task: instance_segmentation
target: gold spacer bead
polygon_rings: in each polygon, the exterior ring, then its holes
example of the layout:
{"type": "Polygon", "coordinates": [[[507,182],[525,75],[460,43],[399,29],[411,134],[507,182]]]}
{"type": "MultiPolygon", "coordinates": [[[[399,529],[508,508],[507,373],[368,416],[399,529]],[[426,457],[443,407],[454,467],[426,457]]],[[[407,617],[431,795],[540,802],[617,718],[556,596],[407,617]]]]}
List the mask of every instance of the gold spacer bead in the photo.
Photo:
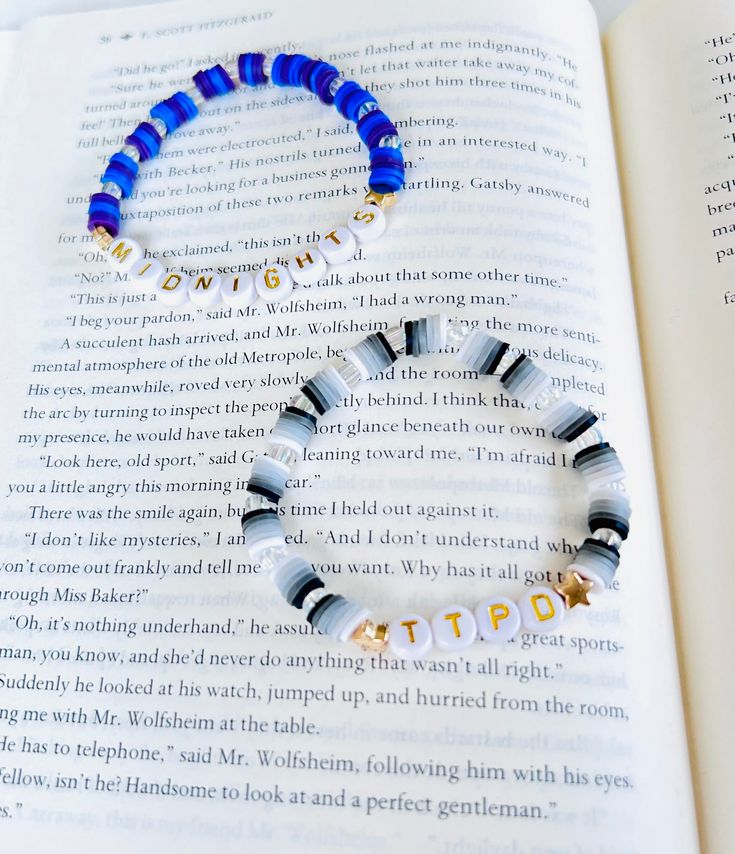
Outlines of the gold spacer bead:
{"type": "Polygon", "coordinates": [[[397,200],[397,194],[393,192],[382,194],[375,191],[369,191],[364,198],[365,204],[373,204],[382,209],[393,206],[397,200]]]}
{"type": "Polygon", "coordinates": [[[554,585],[554,589],[558,594],[564,598],[566,607],[570,609],[580,604],[589,606],[590,604],[587,594],[594,586],[593,582],[585,578],[575,571],[567,571],[562,578],[562,582],[554,585]]]}
{"type": "Polygon", "coordinates": [[[376,624],[369,620],[367,620],[360,625],[354,632],[351,639],[359,645],[364,650],[370,652],[379,652],[385,649],[388,642],[389,628],[386,623],[382,623],[376,624]]]}
{"type": "Polygon", "coordinates": [[[108,251],[113,241],[112,236],[108,233],[104,227],[98,226],[92,231],[92,237],[102,251],[108,251]]]}

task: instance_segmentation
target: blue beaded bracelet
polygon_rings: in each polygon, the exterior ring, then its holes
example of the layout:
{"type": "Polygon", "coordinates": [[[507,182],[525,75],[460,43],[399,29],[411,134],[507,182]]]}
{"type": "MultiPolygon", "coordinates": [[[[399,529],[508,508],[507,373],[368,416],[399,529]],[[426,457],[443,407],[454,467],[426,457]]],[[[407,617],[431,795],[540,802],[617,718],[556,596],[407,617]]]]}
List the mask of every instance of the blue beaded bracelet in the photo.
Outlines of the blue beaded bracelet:
{"type": "Polygon", "coordinates": [[[386,228],[384,209],[392,205],[403,186],[405,171],[400,139],[396,127],[378,105],[374,96],[356,82],[346,80],[332,64],[300,54],[279,54],[271,58],[261,53],[244,53],[230,64],[220,64],[193,74],[193,87],[176,93],[151,108],[149,117],[125,137],[123,149],[112,156],[101,178],[101,191],[90,195],[87,224],[93,238],[115,269],[126,274],[136,289],[152,291],[165,306],[179,306],[188,301],[201,308],[211,307],[221,300],[231,307],[244,308],[258,300],[273,302],[287,300],[296,285],[312,285],[328,275],[328,267],[350,261],[359,245],[377,239],[386,228]],[[121,201],[131,195],[140,164],[158,155],[164,138],[195,117],[206,100],[230,93],[240,86],[257,87],[271,82],[278,86],[301,86],[326,104],[333,104],[342,117],[356,124],[359,137],[369,152],[369,190],[361,207],[354,211],[345,223],[324,234],[316,247],[309,247],[285,263],[266,264],[252,276],[246,272],[221,274],[211,269],[193,275],[166,268],[133,240],[120,237],[121,201]]]}
{"type": "Polygon", "coordinates": [[[492,642],[508,642],[521,630],[544,633],[558,628],[569,608],[590,603],[587,595],[611,586],[618,567],[622,542],[628,537],[631,506],[624,484],[625,472],[616,454],[596,425],[597,415],[567,399],[549,377],[524,354],[484,332],[459,323],[449,324],[445,315],[434,315],[369,335],[307,381],[280,414],[268,440],[268,451],[254,461],[247,487],[248,497],[241,522],[243,538],[252,559],[268,572],[287,603],[303,611],[315,630],[341,641],[354,641],[370,652],[388,649],[402,659],[419,659],[435,648],[451,651],[465,649],[478,638],[492,642]],[[455,603],[440,609],[429,620],[415,613],[399,615],[388,622],[375,622],[368,608],[326,590],[323,579],[305,559],[289,550],[277,507],[286,490],[294,463],[304,455],[308,443],[317,430],[318,419],[347,399],[362,381],[374,378],[404,354],[415,357],[448,349],[456,349],[459,361],[479,375],[496,375],[505,391],[533,413],[545,433],[568,443],[575,465],[589,488],[588,528],[590,532],[555,585],[532,585],[517,601],[498,595],[484,598],[471,609],[455,603]]]}

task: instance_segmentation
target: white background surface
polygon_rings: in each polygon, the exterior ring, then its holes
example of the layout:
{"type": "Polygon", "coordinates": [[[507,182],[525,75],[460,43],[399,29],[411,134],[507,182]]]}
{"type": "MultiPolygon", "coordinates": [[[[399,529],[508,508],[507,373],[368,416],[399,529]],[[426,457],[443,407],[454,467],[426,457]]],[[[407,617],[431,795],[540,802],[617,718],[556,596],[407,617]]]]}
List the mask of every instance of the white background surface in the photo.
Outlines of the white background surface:
{"type": "MultiPolygon", "coordinates": [[[[164,2],[164,0],[116,0],[0,0],[0,29],[17,29],[34,16],[119,8],[164,2]]],[[[589,0],[596,11],[601,29],[603,28],[633,2],[633,0],[589,0]]],[[[237,3],[242,12],[244,4],[237,3]]]]}

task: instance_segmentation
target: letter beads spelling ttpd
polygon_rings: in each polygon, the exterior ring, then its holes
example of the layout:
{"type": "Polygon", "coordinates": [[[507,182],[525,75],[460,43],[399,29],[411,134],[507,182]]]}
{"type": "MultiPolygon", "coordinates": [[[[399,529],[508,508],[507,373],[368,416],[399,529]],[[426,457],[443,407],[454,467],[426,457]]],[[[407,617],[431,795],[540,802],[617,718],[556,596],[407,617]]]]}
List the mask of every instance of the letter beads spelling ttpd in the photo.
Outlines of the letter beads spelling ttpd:
{"type": "Polygon", "coordinates": [[[307,621],[318,631],[341,641],[354,640],[367,650],[383,651],[387,646],[398,658],[419,659],[436,647],[442,650],[462,650],[479,638],[492,642],[510,641],[520,629],[542,633],[558,628],[568,609],[580,604],[589,605],[588,593],[601,591],[612,584],[620,559],[620,547],[629,534],[630,504],[624,485],[625,473],[614,449],[603,438],[594,413],[571,402],[529,358],[489,334],[457,323],[449,325],[446,316],[434,315],[371,334],[309,379],[281,412],[268,440],[268,452],[255,460],[247,488],[250,493],[242,520],[242,531],[252,559],[268,571],[287,603],[305,612],[307,621]],[[307,561],[289,549],[276,507],[284,494],[293,464],[302,457],[320,418],[344,400],[363,381],[375,377],[403,355],[416,356],[443,351],[450,345],[458,348],[457,359],[480,375],[497,375],[504,390],[532,412],[546,432],[570,445],[575,466],[589,487],[588,521],[589,533],[556,586],[532,586],[516,601],[500,595],[488,596],[470,608],[454,603],[440,609],[429,619],[411,612],[377,623],[368,609],[326,589],[323,579],[307,561]]]}
{"type": "Polygon", "coordinates": [[[193,87],[175,94],[151,108],[149,117],[125,138],[125,146],[112,156],[101,178],[102,190],[89,197],[88,226],[94,240],[116,270],[127,273],[134,287],[155,293],[157,300],[167,306],[180,306],[190,301],[199,308],[213,307],[221,300],[231,307],[246,308],[259,298],[267,303],[287,300],[296,285],[311,285],[327,276],[329,267],[347,262],[354,256],[357,246],[378,239],[386,228],[384,209],[393,204],[404,180],[404,163],[397,128],[380,108],[374,96],[355,82],[344,79],[337,69],[329,63],[298,54],[267,57],[261,53],[245,53],[229,64],[219,64],[193,75],[193,87]],[[355,123],[358,134],[369,153],[369,191],[362,206],[351,213],[346,222],[327,231],[315,247],[308,247],[284,263],[267,264],[252,275],[246,271],[221,275],[213,269],[190,275],[182,270],[167,269],[134,240],[119,236],[121,220],[120,200],[130,197],[140,164],[157,156],[164,138],[195,117],[206,100],[233,92],[239,86],[258,87],[270,81],[277,86],[301,86],[326,104],[333,104],[342,117],[355,123]]]}

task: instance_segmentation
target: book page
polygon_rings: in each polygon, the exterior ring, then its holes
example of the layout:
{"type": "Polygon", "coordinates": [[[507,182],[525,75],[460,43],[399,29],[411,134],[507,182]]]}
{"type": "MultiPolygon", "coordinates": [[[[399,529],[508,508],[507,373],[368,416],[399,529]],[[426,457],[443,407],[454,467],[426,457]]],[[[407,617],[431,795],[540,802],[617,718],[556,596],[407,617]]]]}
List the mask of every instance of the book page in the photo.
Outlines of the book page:
{"type": "MultiPolygon", "coordinates": [[[[249,850],[600,851],[696,850],[688,763],[626,253],[596,21],[586,3],[479,3],[420,10],[380,1],[354,22],[325,5],[270,4],[245,12],[218,3],[40,21],[25,31],[2,190],[16,205],[5,244],[13,291],[2,318],[8,358],[4,367],[2,633],[0,772],[3,840],[63,850],[249,850]],[[524,347],[576,401],[595,410],[628,468],[634,527],[615,585],[589,609],[575,608],[556,635],[521,634],[503,647],[482,643],[414,665],[312,635],[302,613],[288,608],[241,544],[240,521],[249,469],[282,405],[328,359],[368,333],[442,310],[524,347]],[[406,186],[384,236],[316,287],[299,289],[292,301],[246,311],[166,309],[117,280],[84,231],[86,203],[106,160],[151,104],[188,85],[194,71],[245,49],[320,55],[372,89],[405,138],[406,186]],[[64,64],[63,80],[50,87],[46,67],[64,64]]],[[[329,589],[362,602],[382,620],[415,610],[427,616],[451,601],[473,604],[494,590],[518,598],[532,583],[556,581],[585,535],[585,489],[557,442],[539,433],[490,378],[467,376],[447,354],[404,360],[323,419],[282,505],[292,546],[314,564],[329,589]]],[[[213,101],[142,167],[135,198],[124,203],[124,232],[182,269],[247,269],[292,256],[353,213],[366,191],[366,154],[348,123],[303,91],[269,87],[213,101]]]]}
{"type": "Polygon", "coordinates": [[[664,523],[675,597],[678,634],[704,848],[714,852],[729,850],[735,829],[730,768],[735,758],[728,733],[735,714],[735,689],[716,662],[730,648],[730,603],[735,595],[735,552],[729,519],[735,498],[735,447],[731,439],[735,407],[731,367],[735,360],[735,15],[731,3],[713,1],[694,5],[682,3],[642,3],[620,19],[606,36],[642,340],[664,523]]]}
{"type": "Polygon", "coordinates": [[[5,93],[10,75],[14,49],[17,45],[19,38],[19,33],[12,31],[0,31],[0,93],[5,93]]]}

